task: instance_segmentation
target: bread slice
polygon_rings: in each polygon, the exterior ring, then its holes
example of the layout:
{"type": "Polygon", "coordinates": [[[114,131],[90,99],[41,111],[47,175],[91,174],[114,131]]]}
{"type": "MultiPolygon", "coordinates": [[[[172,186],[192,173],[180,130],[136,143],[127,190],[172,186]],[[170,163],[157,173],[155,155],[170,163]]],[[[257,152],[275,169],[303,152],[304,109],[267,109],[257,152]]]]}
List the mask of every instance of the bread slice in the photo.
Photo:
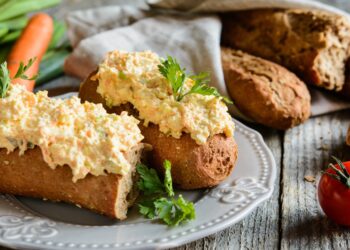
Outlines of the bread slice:
{"type": "Polygon", "coordinates": [[[234,12],[223,16],[223,22],[222,43],[233,48],[242,50],[251,54],[257,56],[267,59],[282,65],[294,72],[307,83],[315,85],[330,90],[341,91],[345,81],[345,66],[346,62],[349,57],[350,33],[350,24],[347,18],[323,11],[290,9],[289,10],[275,9],[260,9],[258,10],[253,10],[234,12]]]}
{"type": "Polygon", "coordinates": [[[297,125],[308,119],[310,115],[311,103],[311,98],[308,90],[305,84],[295,75],[283,67],[263,59],[235,50],[227,48],[222,48],[221,53],[223,70],[226,84],[230,95],[241,112],[255,121],[267,126],[279,129],[287,129],[297,125]]]}
{"type": "MultiPolygon", "coordinates": [[[[150,124],[148,127],[143,126],[141,121],[139,126],[144,137],[144,143],[150,144],[153,149],[148,155],[149,165],[156,169],[158,172],[163,173],[164,170],[163,165],[164,160],[169,160],[172,164],[172,176],[174,184],[178,187],[184,189],[194,189],[211,187],[217,185],[230,175],[234,167],[237,157],[238,152],[236,143],[233,137],[227,137],[221,134],[210,137],[206,143],[202,145],[198,145],[188,134],[183,134],[180,139],[168,136],[159,131],[159,126],[150,124]]],[[[138,112],[133,108],[131,104],[127,104],[110,108],[106,104],[104,99],[101,95],[97,93],[98,81],[90,78],[96,74],[94,71],[82,84],[80,88],[79,95],[82,101],[87,101],[95,103],[102,103],[108,112],[118,114],[123,111],[125,111],[138,117],[138,112]]]]}
{"type": "Polygon", "coordinates": [[[134,185],[136,176],[135,166],[139,161],[143,146],[144,145],[140,144],[128,153],[127,158],[133,168],[125,175],[109,174],[97,176],[89,175],[81,179],[74,183],[72,180],[72,169],[68,166],[59,166],[52,170],[43,159],[40,148],[36,147],[26,151],[24,155],[19,156],[18,150],[8,154],[6,149],[0,149],[0,193],[2,193],[47,199],[53,201],[61,201],[74,204],[120,220],[125,219],[127,213],[128,207],[133,204],[137,196],[137,190],[134,185]]]}

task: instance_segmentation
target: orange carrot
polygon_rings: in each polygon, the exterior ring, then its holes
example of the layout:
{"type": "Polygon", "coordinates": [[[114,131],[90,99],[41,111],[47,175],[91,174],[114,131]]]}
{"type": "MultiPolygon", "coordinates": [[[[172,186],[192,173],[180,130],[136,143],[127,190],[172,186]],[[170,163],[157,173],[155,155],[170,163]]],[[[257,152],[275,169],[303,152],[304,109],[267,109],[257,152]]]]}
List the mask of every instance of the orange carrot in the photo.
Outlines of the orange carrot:
{"type": "MultiPolygon", "coordinates": [[[[48,15],[44,13],[38,13],[33,16],[30,20],[11,50],[7,58],[8,68],[10,72],[10,76],[12,79],[15,75],[22,61],[26,65],[31,58],[36,58],[32,66],[25,72],[30,78],[38,73],[39,69],[40,62],[48,47],[52,37],[54,27],[52,18],[48,15]]],[[[15,83],[23,84],[29,91],[33,91],[35,80],[16,79],[15,83]]]]}

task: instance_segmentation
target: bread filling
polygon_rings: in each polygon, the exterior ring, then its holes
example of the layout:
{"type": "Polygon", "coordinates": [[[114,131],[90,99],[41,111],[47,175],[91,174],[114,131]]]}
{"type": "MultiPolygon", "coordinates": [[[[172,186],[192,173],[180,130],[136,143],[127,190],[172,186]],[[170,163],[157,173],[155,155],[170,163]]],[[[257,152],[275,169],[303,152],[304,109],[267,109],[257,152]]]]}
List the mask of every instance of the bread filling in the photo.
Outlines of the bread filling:
{"type": "Polygon", "coordinates": [[[128,173],[131,168],[131,164],[127,158],[127,153],[134,147],[140,144],[143,137],[138,127],[138,120],[124,112],[119,116],[107,113],[101,104],[94,104],[86,102],[82,105],[78,97],[63,100],[49,98],[46,91],[35,94],[27,91],[20,85],[11,85],[6,98],[0,98],[0,148],[6,148],[9,153],[18,148],[21,156],[27,149],[39,146],[45,161],[53,170],[56,166],[68,165],[72,170],[74,182],[85,177],[89,173],[96,176],[111,173],[124,175],[128,173]]]}
{"type": "MultiPolygon", "coordinates": [[[[181,101],[175,100],[173,95],[171,86],[167,80],[159,71],[158,67],[161,63],[161,59],[156,54],[149,51],[141,52],[130,52],[114,51],[109,53],[104,61],[99,66],[99,70],[95,77],[100,82],[97,91],[106,101],[109,107],[122,105],[130,102],[139,113],[139,118],[143,120],[146,127],[150,122],[159,126],[160,131],[165,134],[176,138],[180,138],[183,132],[191,134],[191,138],[199,144],[205,144],[208,138],[214,135],[223,133],[228,137],[232,136],[234,131],[234,124],[231,117],[227,111],[227,107],[220,98],[213,95],[190,94],[185,96],[181,101]]],[[[187,91],[194,85],[194,80],[186,77],[183,88],[187,91]]]]}

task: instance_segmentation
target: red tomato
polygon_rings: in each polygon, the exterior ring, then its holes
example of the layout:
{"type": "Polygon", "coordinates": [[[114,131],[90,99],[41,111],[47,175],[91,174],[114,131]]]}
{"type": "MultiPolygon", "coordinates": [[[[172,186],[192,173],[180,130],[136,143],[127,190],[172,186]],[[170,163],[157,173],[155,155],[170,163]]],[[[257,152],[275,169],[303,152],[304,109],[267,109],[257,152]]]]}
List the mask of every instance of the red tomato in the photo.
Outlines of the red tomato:
{"type": "MultiPolygon", "coordinates": [[[[336,179],[324,173],[321,178],[319,182],[318,189],[318,196],[320,205],[326,215],[332,220],[338,224],[348,226],[350,226],[350,178],[342,178],[342,181],[336,179]],[[344,182],[348,181],[348,184],[344,184],[344,182]]],[[[350,161],[342,163],[350,174],[350,161]]],[[[339,176],[333,168],[329,168],[325,171],[331,174],[335,174],[339,176]]],[[[334,165],[337,169],[341,170],[338,164],[334,165]]]]}

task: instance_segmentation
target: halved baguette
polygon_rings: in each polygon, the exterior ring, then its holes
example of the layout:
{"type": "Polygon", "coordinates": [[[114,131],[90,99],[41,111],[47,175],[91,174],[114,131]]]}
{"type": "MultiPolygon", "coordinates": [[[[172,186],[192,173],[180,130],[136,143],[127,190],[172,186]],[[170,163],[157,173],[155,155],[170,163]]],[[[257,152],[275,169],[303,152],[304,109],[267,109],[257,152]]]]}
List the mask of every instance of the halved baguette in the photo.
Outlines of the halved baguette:
{"type": "Polygon", "coordinates": [[[41,150],[37,147],[26,151],[23,155],[19,156],[18,149],[8,154],[6,149],[0,149],[0,193],[2,193],[47,199],[53,201],[61,201],[74,204],[82,207],[87,208],[110,217],[122,220],[126,218],[128,207],[133,204],[137,196],[137,191],[134,186],[136,176],[135,171],[135,165],[139,161],[143,145],[141,144],[128,153],[127,158],[133,168],[125,175],[110,174],[95,176],[90,174],[74,183],[72,180],[72,169],[68,166],[59,166],[52,170],[43,159],[41,150]]]}
{"type": "MultiPolygon", "coordinates": [[[[183,134],[180,139],[168,136],[160,132],[157,125],[150,125],[147,127],[143,126],[141,121],[139,125],[144,137],[144,142],[152,145],[153,150],[149,155],[149,160],[150,166],[162,173],[164,160],[170,160],[172,164],[172,176],[174,184],[183,189],[194,189],[211,187],[217,185],[231,174],[237,158],[237,146],[233,137],[227,137],[221,134],[210,137],[204,145],[199,145],[187,134],[183,134]]],[[[80,88],[79,95],[82,101],[87,101],[95,103],[102,103],[108,112],[118,114],[122,111],[127,111],[137,117],[137,111],[129,104],[111,108],[107,107],[103,97],[97,93],[98,81],[90,78],[96,74],[94,71],[82,84],[80,88]]]]}

